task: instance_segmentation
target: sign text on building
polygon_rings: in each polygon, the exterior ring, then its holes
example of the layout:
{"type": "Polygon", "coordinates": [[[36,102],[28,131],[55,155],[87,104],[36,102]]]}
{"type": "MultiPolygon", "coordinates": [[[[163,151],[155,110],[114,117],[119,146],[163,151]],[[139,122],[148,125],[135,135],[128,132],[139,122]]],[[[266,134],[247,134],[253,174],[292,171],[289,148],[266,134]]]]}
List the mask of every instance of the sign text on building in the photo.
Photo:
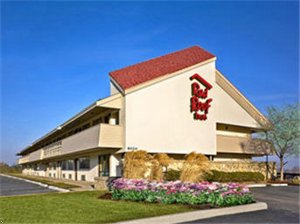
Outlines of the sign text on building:
{"type": "Polygon", "coordinates": [[[213,86],[209,83],[199,75],[195,74],[189,78],[193,82],[191,86],[192,90],[191,105],[191,111],[194,115],[194,119],[199,120],[206,120],[207,118],[208,110],[211,105],[210,104],[212,100],[211,98],[208,98],[208,92],[212,87],[213,86]],[[201,88],[201,85],[204,86],[204,89],[201,88]]]}

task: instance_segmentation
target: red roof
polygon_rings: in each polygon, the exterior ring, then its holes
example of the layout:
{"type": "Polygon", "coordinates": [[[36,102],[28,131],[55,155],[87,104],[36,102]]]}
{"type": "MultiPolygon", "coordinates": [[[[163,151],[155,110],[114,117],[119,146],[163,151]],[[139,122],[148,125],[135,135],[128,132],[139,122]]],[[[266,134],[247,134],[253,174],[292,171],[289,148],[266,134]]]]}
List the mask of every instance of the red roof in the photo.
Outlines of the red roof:
{"type": "Polygon", "coordinates": [[[192,47],[188,48],[178,51],[162,56],[120,69],[109,73],[111,77],[124,90],[145,82],[180,70],[202,62],[215,57],[214,55],[197,46],[192,47]]]}

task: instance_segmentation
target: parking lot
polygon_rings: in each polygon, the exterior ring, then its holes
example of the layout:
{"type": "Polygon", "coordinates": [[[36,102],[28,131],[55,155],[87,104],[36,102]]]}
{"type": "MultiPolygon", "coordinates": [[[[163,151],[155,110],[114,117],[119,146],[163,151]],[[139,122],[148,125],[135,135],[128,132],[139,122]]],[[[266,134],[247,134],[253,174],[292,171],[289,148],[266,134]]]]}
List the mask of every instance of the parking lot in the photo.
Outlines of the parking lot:
{"type": "Polygon", "coordinates": [[[10,196],[15,195],[34,194],[51,192],[55,192],[55,191],[38,185],[36,184],[30,183],[20,180],[10,178],[3,176],[0,175],[0,196],[10,196]]]}
{"type": "Polygon", "coordinates": [[[268,210],[240,214],[234,215],[223,216],[207,219],[200,220],[192,223],[299,223],[299,186],[288,186],[286,187],[274,187],[252,188],[251,190],[254,194],[257,201],[267,202],[268,206],[268,210]]]}

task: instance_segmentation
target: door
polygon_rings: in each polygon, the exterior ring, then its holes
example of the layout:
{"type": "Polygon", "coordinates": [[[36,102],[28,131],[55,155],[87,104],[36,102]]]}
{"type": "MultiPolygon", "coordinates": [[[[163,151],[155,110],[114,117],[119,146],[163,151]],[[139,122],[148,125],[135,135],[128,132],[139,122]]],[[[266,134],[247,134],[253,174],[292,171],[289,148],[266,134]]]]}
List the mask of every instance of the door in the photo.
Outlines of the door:
{"type": "Polygon", "coordinates": [[[109,159],[110,155],[109,154],[107,155],[101,155],[98,157],[99,163],[99,176],[109,176],[109,159]]]}

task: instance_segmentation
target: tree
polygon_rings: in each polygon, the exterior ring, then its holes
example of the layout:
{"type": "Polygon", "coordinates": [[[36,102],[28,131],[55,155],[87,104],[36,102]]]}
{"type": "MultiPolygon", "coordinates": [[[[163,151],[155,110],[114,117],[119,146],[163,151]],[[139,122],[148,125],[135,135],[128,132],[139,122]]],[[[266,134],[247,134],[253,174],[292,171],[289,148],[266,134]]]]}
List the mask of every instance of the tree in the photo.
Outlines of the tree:
{"type": "Polygon", "coordinates": [[[268,142],[272,143],[273,147],[272,147],[275,154],[279,159],[280,173],[280,180],[283,180],[284,167],[287,163],[286,158],[290,156],[294,156],[299,155],[300,132],[299,131],[299,103],[294,103],[296,104],[292,104],[280,107],[276,107],[272,106],[267,108],[267,117],[272,125],[270,129],[265,132],[264,137],[268,142]]]}

